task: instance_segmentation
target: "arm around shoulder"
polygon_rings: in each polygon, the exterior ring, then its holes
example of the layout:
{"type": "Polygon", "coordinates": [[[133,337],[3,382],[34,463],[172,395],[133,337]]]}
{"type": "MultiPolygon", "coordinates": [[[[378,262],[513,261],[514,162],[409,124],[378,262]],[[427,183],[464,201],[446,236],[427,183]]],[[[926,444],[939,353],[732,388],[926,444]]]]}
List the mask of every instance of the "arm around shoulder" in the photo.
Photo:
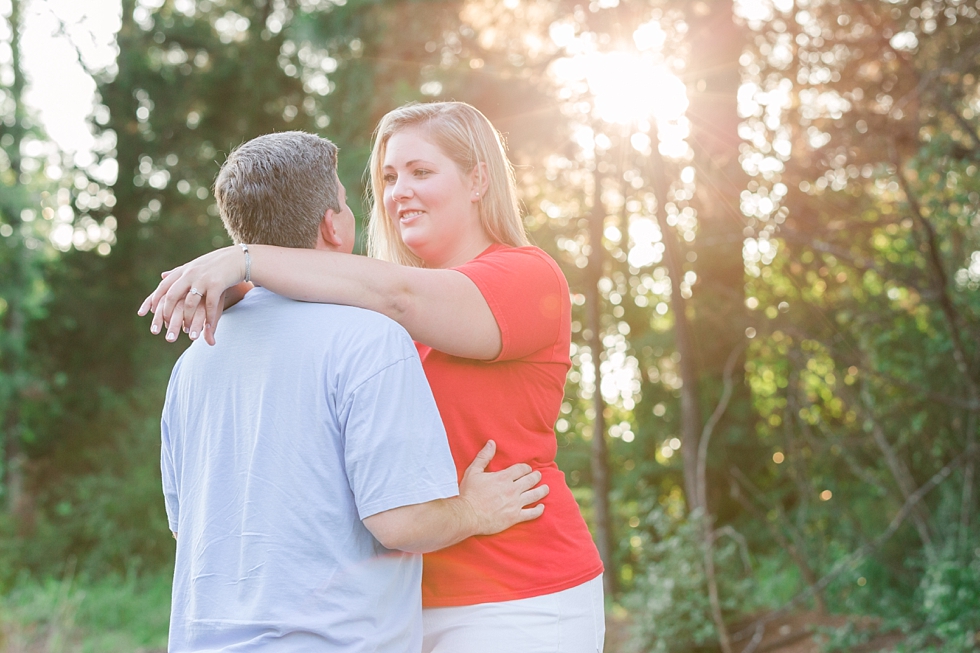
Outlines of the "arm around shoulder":
{"type": "Polygon", "coordinates": [[[380,312],[401,324],[415,340],[451,355],[482,360],[492,360],[501,350],[501,335],[494,316],[480,290],[466,275],[454,270],[414,268],[351,254],[261,246],[255,246],[252,256],[252,276],[259,284],[281,295],[303,301],[346,304],[380,312]]]}

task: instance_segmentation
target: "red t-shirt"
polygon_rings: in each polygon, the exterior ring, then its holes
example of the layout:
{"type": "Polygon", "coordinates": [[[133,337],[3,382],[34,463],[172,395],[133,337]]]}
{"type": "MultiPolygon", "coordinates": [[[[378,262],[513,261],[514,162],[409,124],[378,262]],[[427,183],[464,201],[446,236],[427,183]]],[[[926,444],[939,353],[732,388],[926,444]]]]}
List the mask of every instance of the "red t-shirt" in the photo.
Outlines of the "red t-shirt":
{"type": "Polygon", "coordinates": [[[422,363],[448,434],[450,447],[460,477],[489,438],[497,442],[497,451],[489,470],[499,470],[523,461],[542,473],[542,482],[550,487],[542,516],[495,535],[471,537],[456,545],[424,556],[422,588],[424,607],[455,606],[529,598],[568,589],[599,576],[603,568],[596,547],[563,475],[554,462],[557,446],[553,426],[559,414],[567,371],[570,367],[570,303],[567,282],[554,260],[536,247],[513,248],[497,244],[457,269],[477,285],[494,315],[502,335],[502,351],[495,361],[485,362],[455,357],[417,343],[422,363]]]}

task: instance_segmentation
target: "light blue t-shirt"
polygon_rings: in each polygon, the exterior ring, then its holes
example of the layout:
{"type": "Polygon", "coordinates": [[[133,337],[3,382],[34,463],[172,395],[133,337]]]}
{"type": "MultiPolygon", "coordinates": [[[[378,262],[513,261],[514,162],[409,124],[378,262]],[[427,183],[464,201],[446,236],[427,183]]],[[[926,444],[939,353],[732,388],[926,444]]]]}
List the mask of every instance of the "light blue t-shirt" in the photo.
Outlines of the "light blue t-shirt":
{"type": "Polygon", "coordinates": [[[170,634],[170,652],[255,651],[282,653],[304,651],[414,653],[421,649],[421,556],[385,549],[362,524],[361,519],[385,510],[457,495],[457,477],[443,427],[412,341],[402,327],[380,314],[351,307],[294,302],[257,287],[223,316],[216,347],[197,340],[178,360],[169,384],[162,422],[162,476],[170,528],[178,533],[170,634]]]}

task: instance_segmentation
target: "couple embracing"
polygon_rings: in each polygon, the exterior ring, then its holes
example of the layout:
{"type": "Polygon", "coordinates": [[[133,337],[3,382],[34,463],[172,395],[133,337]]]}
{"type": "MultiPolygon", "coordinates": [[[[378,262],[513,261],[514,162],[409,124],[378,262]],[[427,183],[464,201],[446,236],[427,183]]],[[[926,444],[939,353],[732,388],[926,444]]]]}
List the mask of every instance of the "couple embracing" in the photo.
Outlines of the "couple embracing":
{"type": "Polygon", "coordinates": [[[214,189],[222,219],[236,244],[201,257],[171,272],[139,310],[155,312],[150,330],[174,341],[182,328],[195,340],[174,367],[162,420],[162,473],[168,518],[177,543],[170,639],[170,651],[327,651],[400,653],[601,652],[604,633],[601,561],[570,491],[554,461],[557,445],[554,433],[569,365],[570,308],[567,284],[555,262],[527,241],[518,207],[511,168],[498,133],[478,110],[462,102],[406,105],[387,114],[378,126],[370,162],[372,201],[368,257],[353,256],[354,220],[336,172],[337,149],[311,133],[289,132],[258,137],[233,151],[220,170],[214,189]]]}

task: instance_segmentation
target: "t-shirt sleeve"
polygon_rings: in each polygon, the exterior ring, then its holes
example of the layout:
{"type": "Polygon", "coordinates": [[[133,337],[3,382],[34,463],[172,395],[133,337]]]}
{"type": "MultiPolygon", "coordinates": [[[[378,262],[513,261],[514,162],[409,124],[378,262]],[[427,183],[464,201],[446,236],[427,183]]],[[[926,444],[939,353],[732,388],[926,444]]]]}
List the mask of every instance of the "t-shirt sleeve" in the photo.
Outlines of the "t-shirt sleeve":
{"type": "Polygon", "coordinates": [[[567,283],[556,263],[544,252],[533,247],[499,249],[474,259],[455,269],[464,274],[474,282],[486,300],[497,322],[502,338],[502,349],[495,361],[519,359],[545,348],[554,346],[559,339],[562,321],[571,319],[567,283]]]}
{"type": "Polygon", "coordinates": [[[362,382],[349,395],[340,413],[345,441],[345,461],[347,476],[361,520],[385,510],[458,495],[457,475],[442,422],[418,358],[412,354],[385,367],[362,382]]]}

